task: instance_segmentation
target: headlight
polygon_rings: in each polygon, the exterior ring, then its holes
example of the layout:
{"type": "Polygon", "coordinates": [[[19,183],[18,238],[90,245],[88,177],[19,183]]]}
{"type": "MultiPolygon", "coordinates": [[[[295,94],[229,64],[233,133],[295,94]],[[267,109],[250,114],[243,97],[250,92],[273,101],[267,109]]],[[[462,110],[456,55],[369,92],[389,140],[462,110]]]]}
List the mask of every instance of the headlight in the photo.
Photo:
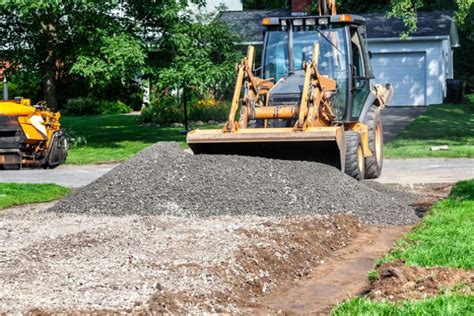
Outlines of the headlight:
{"type": "Polygon", "coordinates": [[[293,20],[293,25],[296,26],[303,26],[303,19],[297,19],[293,20]]]}
{"type": "Polygon", "coordinates": [[[321,25],[328,25],[329,23],[329,19],[327,18],[320,18],[318,22],[320,26],[321,25]]]}

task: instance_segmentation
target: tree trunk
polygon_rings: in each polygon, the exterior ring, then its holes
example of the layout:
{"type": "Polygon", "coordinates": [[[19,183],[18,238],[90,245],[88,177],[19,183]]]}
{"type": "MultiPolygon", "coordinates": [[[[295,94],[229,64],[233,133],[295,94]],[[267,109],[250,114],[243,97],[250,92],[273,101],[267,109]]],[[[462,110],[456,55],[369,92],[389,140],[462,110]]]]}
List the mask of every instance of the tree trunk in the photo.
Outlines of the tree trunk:
{"type": "Polygon", "coordinates": [[[50,109],[57,110],[56,80],[57,68],[57,48],[58,40],[57,29],[58,21],[50,21],[43,20],[40,22],[43,30],[46,36],[47,40],[47,47],[46,54],[43,65],[43,89],[44,99],[50,109]]]}
{"type": "Polygon", "coordinates": [[[56,87],[56,72],[57,74],[56,61],[54,51],[50,49],[47,54],[47,57],[44,64],[43,85],[43,89],[44,99],[49,107],[53,110],[57,110],[57,106],[58,106],[57,102],[56,87]]]}

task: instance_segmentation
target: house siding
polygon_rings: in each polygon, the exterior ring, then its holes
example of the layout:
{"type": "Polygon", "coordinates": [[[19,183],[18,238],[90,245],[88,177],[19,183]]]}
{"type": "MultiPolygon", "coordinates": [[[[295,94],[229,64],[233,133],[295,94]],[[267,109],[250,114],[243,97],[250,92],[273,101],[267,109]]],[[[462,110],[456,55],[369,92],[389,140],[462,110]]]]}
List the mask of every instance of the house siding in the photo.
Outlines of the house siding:
{"type": "MultiPolygon", "coordinates": [[[[413,53],[417,52],[426,54],[426,94],[425,105],[437,104],[441,104],[446,94],[446,79],[452,77],[452,63],[450,63],[451,48],[447,39],[431,40],[422,40],[412,39],[408,41],[396,40],[391,41],[385,40],[369,39],[369,50],[374,53],[413,53]]],[[[401,67],[398,65],[394,64],[393,67],[401,67]]],[[[404,93],[399,91],[395,93],[404,93]]]]}

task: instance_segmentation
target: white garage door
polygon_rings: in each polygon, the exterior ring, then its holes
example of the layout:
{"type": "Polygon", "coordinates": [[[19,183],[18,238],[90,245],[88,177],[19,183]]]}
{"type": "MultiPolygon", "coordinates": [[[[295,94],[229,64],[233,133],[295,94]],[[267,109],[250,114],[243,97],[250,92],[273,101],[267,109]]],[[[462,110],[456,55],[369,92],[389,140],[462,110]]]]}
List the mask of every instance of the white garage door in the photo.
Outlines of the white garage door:
{"type": "Polygon", "coordinates": [[[426,73],[426,57],[425,53],[404,53],[374,53],[371,60],[374,72],[375,78],[374,82],[383,84],[390,83],[393,85],[395,93],[391,106],[421,106],[426,105],[426,90],[427,86],[426,73]]]}

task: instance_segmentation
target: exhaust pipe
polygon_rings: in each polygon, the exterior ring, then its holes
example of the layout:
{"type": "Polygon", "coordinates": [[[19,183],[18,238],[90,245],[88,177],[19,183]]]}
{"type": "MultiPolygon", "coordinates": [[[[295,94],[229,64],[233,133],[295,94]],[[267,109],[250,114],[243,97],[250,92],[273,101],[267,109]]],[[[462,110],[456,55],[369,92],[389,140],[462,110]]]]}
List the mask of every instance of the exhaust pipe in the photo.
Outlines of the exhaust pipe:
{"type": "Polygon", "coordinates": [[[4,76],[3,81],[3,99],[4,101],[8,101],[9,98],[8,93],[8,85],[7,81],[6,76],[4,76]]]}

